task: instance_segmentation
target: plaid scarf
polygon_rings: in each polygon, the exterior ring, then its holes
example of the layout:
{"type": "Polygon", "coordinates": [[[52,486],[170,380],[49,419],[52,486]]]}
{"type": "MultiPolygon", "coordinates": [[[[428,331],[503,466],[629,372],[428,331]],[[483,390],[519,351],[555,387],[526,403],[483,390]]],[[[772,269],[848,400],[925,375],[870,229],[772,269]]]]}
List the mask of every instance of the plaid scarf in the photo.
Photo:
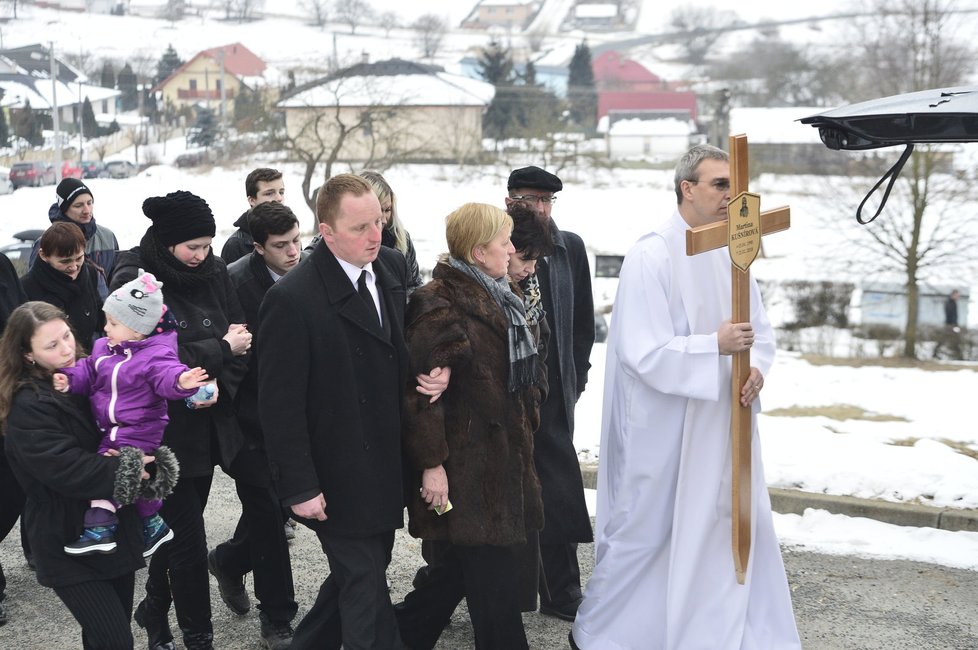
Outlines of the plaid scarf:
{"type": "Polygon", "coordinates": [[[509,371],[508,388],[511,393],[536,383],[536,345],[527,323],[523,301],[513,293],[506,275],[499,279],[493,279],[473,265],[449,256],[448,261],[450,266],[471,278],[486,290],[503,312],[509,322],[508,333],[509,371]]]}

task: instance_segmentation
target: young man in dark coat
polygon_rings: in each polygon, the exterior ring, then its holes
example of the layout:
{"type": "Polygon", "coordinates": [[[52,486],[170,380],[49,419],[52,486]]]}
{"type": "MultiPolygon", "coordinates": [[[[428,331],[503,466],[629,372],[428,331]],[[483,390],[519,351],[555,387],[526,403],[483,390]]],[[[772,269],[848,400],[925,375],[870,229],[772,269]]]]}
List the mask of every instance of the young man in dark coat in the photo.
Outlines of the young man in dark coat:
{"type": "MultiPolygon", "coordinates": [[[[297,611],[288,545],[284,530],[281,509],[273,489],[258,412],[259,395],[256,351],[260,345],[256,335],[253,340],[248,372],[242,381],[235,399],[236,412],[244,437],[244,445],[230,467],[243,510],[233,536],[209,552],[208,561],[210,572],[217,578],[221,597],[235,614],[244,615],[251,606],[244,585],[244,576],[253,570],[255,593],[259,602],[262,639],[266,647],[272,650],[288,647],[293,634],[291,623],[297,611]]],[[[248,229],[254,240],[254,251],[229,265],[228,272],[245,314],[246,322],[253,331],[258,331],[260,321],[259,310],[267,290],[298,264],[302,247],[298,221],[291,209],[278,201],[268,201],[255,206],[249,213],[248,229]]]]}
{"type": "Polygon", "coordinates": [[[276,491],[283,504],[291,507],[295,517],[316,531],[331,567],[314,605],[295,630],[293,647],[330,649],[347,648],[387,650],[402,648],[386,583],[385,570],[390,561],[395,530],[403,525],[403,505],[400,416],[407,369],[407,354],[403,334],[407,276],[406,260],[399,252],[381,247],[382,213],[378,199],[366,180],[344,173],[328,180],[317,194],[317,211],[322,239],[306,261],[269,289],[261,306],[258,357],[260,403],[259,414],[276,491]]]}
{"type": "Polygon", "coordinates": [[[586,385],[590,354],[594,341],[594,315],[589,264],[583,240],[576,233],[558,230],[550,216],[556,193],[563,188],[558,177],[538,167],[530,166],[512,171],[507,186],[506,206],[523,205],[535,211],[538,217],[552,225],[556,251],[538,262],[537,273],[547,321],[551,331],[547,363],[550,393],[541,410],[541,424],[535,435],[534,457],[543,493],[545,525],[540,534],[541,566],[541,613],[573,621],[582,597],[577,551],[577,543],[594,541],[584,497],[582,475],[573,441],[575,405],[586,385]]]}
{"type": "Polygon", "coordinates": [[[269,168],[257,168],[248,174],[246,178],[246,195],[250,208],[239,216],[233,225],[238,229],[227,239],[221,251],[221,258],[229,265],[235,261],[252,253],[254,249],[254,240],[248,222],[250,209],[264,202],[284,202],[285,188],[281,171],[269,168]]]}
{"type": "MultiPolygon", "coordinates": [[[[80,180],[69,177],[62,180],[56,188],[56,200],[49,208],[48,216],[52,224],[62,222],[75,223],[82,231],[86,240],[85,251],[87,259],[93,263],[99,272],[98,288],[101,300],[105,299],[109,293],[107,286],[114,271],[115,259],[119,246],[115,234],[106,227],[96,224],[94,217],[94,200],[91,190],[80,180]]],[[[35,241],[28,262],[28,269],[33,267],[38,255],[39,241],[35,241]]]]}

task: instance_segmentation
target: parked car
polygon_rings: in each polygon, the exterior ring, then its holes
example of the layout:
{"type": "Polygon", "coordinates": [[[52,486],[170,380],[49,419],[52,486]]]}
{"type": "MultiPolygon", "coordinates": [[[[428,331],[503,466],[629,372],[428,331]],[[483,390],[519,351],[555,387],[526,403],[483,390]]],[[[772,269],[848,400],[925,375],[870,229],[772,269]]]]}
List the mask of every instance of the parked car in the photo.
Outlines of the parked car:
{"type": "Polygon", "coordinates": [[[12,193],[14,191],[14,187],[9,178],[9,174],[10,170],[8,168],[0,167],[0,195],[12,193]]]}
{"type": "Polygon", "coordinates": [[[124,178],[128,178],[137,174],[138,172],[138,168],[128,161],[111,161],[107,163],[105,168],[108,175],[108,177],[116,179],[124,178]]]}
{"type": "Polygon", "coordinates": [[[62,165],[61,177],[62,179],[71,177],[72,178],[81,179],[83,175],[82,167],[73,161],[65,160],[62,165]]]}
{"type": "Polygon", "coordinates": [[[48,184],[54,184],[55,180],[55,173],[53,167],[50,163],[38,162],[22,162],[13,164],[9,173],[9,180],[15,189],[25,186],[32,186],[36,187],[48,184]]]}
{"type": "Polygon", "coordinates": [[[209,162],[209,153],[205,150],[185,153],[176,157],[174,163],[176,167],[181,168],[192,167],[204,164],[209,162]]]}
{"type": "Polygon", "coordinates": [[[108,173],[106,170],[106,164],[100,161],[84,160],[81,163],[82,173],[82,177],[86,179],[93,178],[104,178],[108,177],[108,173]]]}
{"type": "Polygon", "coordinates": [[[12,236],[19,241],[8,245],[0,246],[0,252],[6,255],[13,265],[19,278],[27,273],[27,265],[34,242],[37,239],[43,234],[43,230],[35,229],[18,232],[12,236]]]}

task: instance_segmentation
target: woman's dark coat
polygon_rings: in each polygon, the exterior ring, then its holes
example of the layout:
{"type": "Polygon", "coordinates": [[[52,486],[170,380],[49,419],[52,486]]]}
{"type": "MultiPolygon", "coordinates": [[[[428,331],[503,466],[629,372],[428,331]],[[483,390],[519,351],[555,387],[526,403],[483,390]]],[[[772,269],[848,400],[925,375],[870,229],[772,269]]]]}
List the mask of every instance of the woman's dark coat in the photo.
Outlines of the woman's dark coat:
{"type": "Polygon", "coordinates": [[[218,380],[219,398],[215,405],[201,409],[189,409],[183,400],[170,401],[168,411],[170,421],[164,433],[163,443],[171,448],[179,459],[182,477],[206,476],[211,473],[216,463],[227,469],[243,444],[242,435],[233,410],[234,397],[247,368],[247,355],[237,357],[223,338],[231,323],[245,323],[244,315],[223,261],[211,253],[215,267],[212,281],[194,284],[183,282],[170,271],[169,266],[156,261],[143,250],[143,245],[119,254],[111,284],[113,290],[137,276],[140,268],[152,273],[163,282],[164,301],[178,322],[178,351],[180,360],[191,368],[199,366],[205,368],[210,378],[218,380]],[[215,439],[217,456],[212,455],[215,439]]]}
{"type": "Polygon", "coordinates": [[[6,425],[5,446],[9,462],[27,497],[22,518],[34,556],[38,583],[48,587],[57,587],[97,580],[107,580],[133,572],[144,566],[142,524],[134,507],[123,507],[118,510],[119,526],[116,532],[117,549],[114,553],[71,556],[65,553],[64,545],[77,539],[83,529],[83,517],[91,499],[112,499],[121,458],[101,456],[96,453],[101,437],[91,418],[87,398],[60,394],[47,384],[29,383],[16,392],[6,425]]]}
{"type": "Polygon", "coordinates": [[[38,258],[33,266],[22,279],[23,288],[29,300],[47,302],[57,307],[66,313],[77,340],[87,352],[91,350],[95,338],[102,336],[105,319],[98,287],[99,272],[89,260],[84,263],[77,277],[73,280],[66,274],[57,270],[42,259],[38,258]]]}
{"type": "Polygon", "coordinates": [[[404,425],[404,448],[414,474],[408,501],[411,535],[428,540],[443,540],[462,545],[513,545],[525,542],[527,531],[539,530],[544,525],[540,487],[533,461],[533,432],[538,424],[540,392],[538,385],[509,393],[508,319],[487,292],[472,279],[442,262],[435,267],[432,281],[412,294],[408,308],[406,337],[411,361],[409,377],[436,366],[451,366],[452,374],[448,389],[435,404],[415,392],[412,380],[407,391],[404,425]],[[452,510],[443,516],[436,515],[419,496],[421,471],[441,464],[445,467],[452,510]]]}

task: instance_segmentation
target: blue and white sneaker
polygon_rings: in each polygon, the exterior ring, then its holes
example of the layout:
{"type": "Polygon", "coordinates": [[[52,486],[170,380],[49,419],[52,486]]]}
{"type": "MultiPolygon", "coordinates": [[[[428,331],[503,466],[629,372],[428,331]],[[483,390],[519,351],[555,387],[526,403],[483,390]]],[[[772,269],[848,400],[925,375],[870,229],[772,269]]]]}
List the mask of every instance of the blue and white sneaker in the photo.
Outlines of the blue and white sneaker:
{"type": "Polygon", "coordinates": [[[97,553],[109,554],[115,552],[117,546],[114,536],[117,526],[111,525],[109,526],[98,526],[85,528],[81,536],[73,543],[64,546],[65,552],[70,555],[81,556],[97,553]]]}
{"type": "Polygon", "coordinates": [[[147,558],[153,555],[158,548],[174,538],[174,533],[159,515],[159,513],[152,516],[145,518],[143,522],[144,546],[143,557],[147,558]]]}

